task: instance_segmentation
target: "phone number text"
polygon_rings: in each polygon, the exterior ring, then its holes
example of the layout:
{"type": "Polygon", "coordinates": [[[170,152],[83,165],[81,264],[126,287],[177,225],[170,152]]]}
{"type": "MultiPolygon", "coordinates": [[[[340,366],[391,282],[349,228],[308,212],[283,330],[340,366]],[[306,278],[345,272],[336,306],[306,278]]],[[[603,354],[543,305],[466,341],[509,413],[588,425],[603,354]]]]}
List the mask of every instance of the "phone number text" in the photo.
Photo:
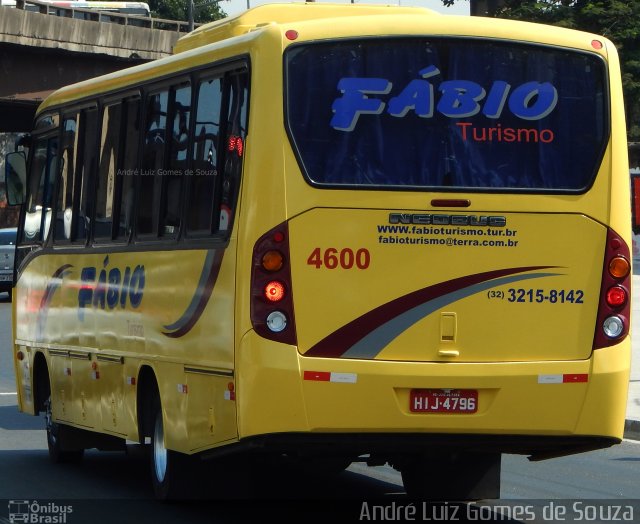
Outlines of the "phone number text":
{"type": "Polygon", "coordinates": [[[495,299],[506,300],[513,303],[536,303],[569,304],[584,304],[584,290],[576,290],[552,289],[550,290],[536,289],[511,288],[505,291],[503,290],[489,290],[486,296],[490,299],[495,299]]]}

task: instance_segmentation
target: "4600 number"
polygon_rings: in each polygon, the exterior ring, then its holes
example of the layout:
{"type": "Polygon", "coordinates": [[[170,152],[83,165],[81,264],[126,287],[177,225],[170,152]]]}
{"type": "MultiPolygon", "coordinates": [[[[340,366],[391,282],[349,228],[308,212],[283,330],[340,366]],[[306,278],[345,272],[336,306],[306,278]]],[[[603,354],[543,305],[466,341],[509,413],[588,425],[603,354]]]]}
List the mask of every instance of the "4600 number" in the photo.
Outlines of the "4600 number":
{"type": "Polygon", "coordinates": [[[369,250],[365,248],[360,248],[355,251],[350,248],[344,248],[339,250],[336,248],[315,248],[307,259],[307,264],[313,266],[317,269],[324,267],[328,269],[337,269],[335,268],[350,269],[355,268],[363,270],[369,268],[371,257],[369,250]]]}

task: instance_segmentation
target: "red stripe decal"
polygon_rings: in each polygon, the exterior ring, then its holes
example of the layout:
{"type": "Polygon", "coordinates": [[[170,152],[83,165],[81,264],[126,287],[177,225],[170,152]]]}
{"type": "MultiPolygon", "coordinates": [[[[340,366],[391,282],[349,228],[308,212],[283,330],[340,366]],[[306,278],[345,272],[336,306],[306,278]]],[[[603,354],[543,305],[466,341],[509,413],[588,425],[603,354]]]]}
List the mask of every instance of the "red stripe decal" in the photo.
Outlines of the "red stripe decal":
{"type": "Polygon", "coordinates": [[[584,383],[588,382],[588,374],[564,374],[563,377],[563,383],[584,383]]]}
{"type": "Polygon", "coordinates": [[[305,371],[304,372],[304,380],[319,381],[330,381],[331,373],[329,372],[306,371],[305,371]]]}

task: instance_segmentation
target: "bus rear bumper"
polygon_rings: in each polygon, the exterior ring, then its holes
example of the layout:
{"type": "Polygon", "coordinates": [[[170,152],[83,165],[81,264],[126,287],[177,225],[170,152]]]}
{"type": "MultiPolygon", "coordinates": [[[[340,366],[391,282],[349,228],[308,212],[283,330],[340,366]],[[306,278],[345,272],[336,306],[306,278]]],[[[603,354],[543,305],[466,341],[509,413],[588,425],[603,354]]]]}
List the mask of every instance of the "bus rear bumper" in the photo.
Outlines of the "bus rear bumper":
{"type": "Polygon", "coordinates": [[[630,338],[613,347],[596,350],[589,359],[576,361],[475,363],[396,362],[336,359],[307,358],[298,354],[296,348],[266,341],[250,331],[243,339],[238,366],[237,396],[240,439],[277,434],[315,434],[355,436],[382,434],[389,438],[394,434],[419,439],[447,442],[454,438],[470,438],[488,449],[492,444],[505,452],[550,455],[561,449],[564,455],[571,447],[579,451],[610,446],[623,438],[630,357],[630,338]],[[412,412],[410,408],[411,391],[416,389],[467,390],[477,391],[477,408],[474,412],[454,413],[412,412]]]}

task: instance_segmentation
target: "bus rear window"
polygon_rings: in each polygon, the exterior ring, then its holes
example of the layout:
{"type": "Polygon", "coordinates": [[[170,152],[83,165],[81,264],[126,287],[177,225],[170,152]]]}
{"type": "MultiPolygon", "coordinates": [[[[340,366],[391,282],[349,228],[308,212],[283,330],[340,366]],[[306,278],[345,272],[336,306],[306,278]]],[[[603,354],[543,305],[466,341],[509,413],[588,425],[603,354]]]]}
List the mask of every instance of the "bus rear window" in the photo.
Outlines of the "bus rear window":
{"type": "Polygon", "coordinates": [[[599,55],[557,48],[474,39],[440,38],[436,39],[412,38],[377,39],[294,45],[285,54],[287,127],[303,171],[310,183],[318,186],[389,187],[451,191],[460,190],[584,192],[592,184],[608,138],[609,127],[605,64],[599,55]]]}

